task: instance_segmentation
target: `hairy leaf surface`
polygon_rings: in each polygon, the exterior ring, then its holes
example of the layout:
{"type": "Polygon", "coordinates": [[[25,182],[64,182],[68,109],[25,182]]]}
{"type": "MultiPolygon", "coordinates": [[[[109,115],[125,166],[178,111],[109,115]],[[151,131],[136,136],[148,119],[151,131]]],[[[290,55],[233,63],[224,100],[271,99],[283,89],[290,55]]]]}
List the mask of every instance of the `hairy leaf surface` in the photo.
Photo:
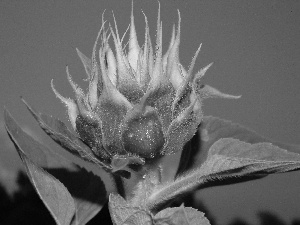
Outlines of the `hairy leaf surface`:
{"type": "Polygon", "coordinates": [[[199,128],[199,132],[195,138],[199,138],[198,143],[195,143],[197,149],[194,150],[193,158],[192,168],[197,168],[202,163],[206,160],[208,152],[211,146],[217,141],[222,138],[232,138],[252,144],[263,142],[269,142],[274,144],[279,147],[287,150],[296,152],[300,152],[300,146],[281,143],[271,140],[260,135],[254,131],[236,123],[223,119],[211,116],[204,116],[199,128]]]}
{"type": "Polygon", "coordinates": [[[74,200],[71,195],[66,188],[61,182],[41,168],[37,166],[19,149],[19,154],[27,169],[27,173],[34,187],[53,217],[58,225],[67,225],[71,224],[72,219],[75,215],[76,209],[74,200]]]}
{"type": "MultiPolygon", "coordinates": [[[[68,193],[70,192],[74,198],[76,209],[76,221],[80,224],[84,224],[86,223],[99,212],[107,200],[105,186],[101,179],[90,172],[88,172],[81,168],[73,166],[74,164],[55,154],[48,148],[32,138],[32,137],[22,130],[6,109],[4,113],[6,128],[9,135],[18,150],[21,157],[28,168],[26,162],[30,160],[29,166],[31,167],[36,167],[43,172],[33,179],[36,179],[35,183],[39,183],[38,179],[43,180],[42,175],[45,174],[51,176],[48,180],[41,184],[40,183],[38,188],[42,189],[44,185],[48,185],[48,181],[50,178],[50,182],[59,182],[66,190],[65,185],[68,189],[68,193]],[[65,167],[66,168],[52,168],[53,164],[65,167]],[[23,155],[25,155],[26,163],[22,158],[23,155]],[[51,180],[55,179],[55,181],[51,180]]],[[[49,204],[47,198],[42,198],[45,204],[49,204]]],[[[52,198],[56,198],[55,194],[52,198]]],[[[61,198],[64,202],[65,199],[61,198]]],[[[45,189],[50,187],[44,187],[45,189]]]]}
{"type": "Polygon", "coordinates": [[[155,224],[156,225],[210,225],[209,221],[208,220],[204,215],[205,214],[201,212],[196,209],[189,207],[184,207],[183,205],[179,207],[169,208],[167,208],[163,210],[156,214],[154,218],[155,224]]]}
{"type": "Polygon", "coordinates": [[[63,122],[58,119],[52,117],[48,115],[36,112],[24,99],[23,101],[33,116],[37,121],[42,129],[56,142],[69,152],[87,161],[92,162],[98,165],[104,167],[108,167],[93,156],[91,149],[87,146],[73,134],[63,122]]]}
{"type": "Polygon", "coordinates": [[[77,224],[86,224],[90,220],[101,210],[103,206],[107,201],[107,193],[103,181],[97,176],[92,173],[87,171],[83,168],[77,167],[77,171],[68,171],[61,168],[55,168],[46,170],[53,175],[63,183],[68,189],[68,190],[74,199],[76,206],[76,220],[77,224]]]}
{"type": "Polygon", "coordinates": [[[110,194],[109,199],[109,209],[112,220],[114,225],[138,225],[143,224],[148,225],[152,225],[152,223],[151,214],[141,207],[135,207],[133,206],[129,203],[124,200],[120,195],[116,194],[110,194]]]}
{"type": "Polygon", "coordinates": [[[53,154],[50,149],[40,143],[28,134],[22,130],[22,129],[16,122],[9,112],[5,108],[4,113],[4,117],[6,129],[10,137],[15,145],[19,146],[26,155],[38,166],[47,168],[56,165],[64,166],[70,168],[74,168],[71,163],[63,162],[61,157],[60,159],[58,155],[53,154]]]}
{"type": "Polygon", "coordinates": [[[300,169],[300,154],[290,152],[280,148],[270,143],[260,143],[252,144],[231,138],[223,138],[214,143],[208,151],[206,161],[198,168],[180,176],[174,181],[157,186],[148,200],[148,208],[152,208],[162,203],[179,195],[199,188],[203,185],[216,180],[225,180],[232,177],[237,178],[248,176],[265,175],[269,174],[286,172],[300,169]]]}
{"type": "MultiPolygon", "coordinates": [[[[50,212],[55,221],[59,225],[70,225],[73,218],[76,210],[74,200],[70,194],[65,186],[58,180],[50,174],[41,168],[35,165],[27,156],[18,144],[19,143],[14,142],[16,148],[22,160],[26,167],[27,173],[32,184],[35,189],[47,208],[50,212]]],[[[12,130],[8,130],[9,134],[12,140],[14,141],[13,137],[10,132],[12,130]]],[[[6,123],[10,123],[9,122],[8,118],[6,113],[6,123]]],[[[26,143],[26,141],[23,142],[26,143]]]]}
{"type": "Polygon", "coordinates": [[[85,173],[85,174],[87,178],[87,183],[82,183],[78,180],[78,185],[83,187],[80,192],[78,197],[74,196],[74,197],[76,204],[77,213],[76,214],[78,224],[83,225],[90,221],[99,212],[107,201],[105,186],[101,179],[97,177],[90,172],[91,173],[85,173]]]}

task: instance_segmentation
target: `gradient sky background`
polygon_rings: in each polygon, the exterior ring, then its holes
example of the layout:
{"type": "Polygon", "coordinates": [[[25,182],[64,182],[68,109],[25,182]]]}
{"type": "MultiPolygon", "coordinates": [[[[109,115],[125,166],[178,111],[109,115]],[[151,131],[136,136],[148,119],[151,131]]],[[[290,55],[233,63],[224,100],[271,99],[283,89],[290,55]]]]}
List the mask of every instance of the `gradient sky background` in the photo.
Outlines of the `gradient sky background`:
{"type": "MultiPolygon", "coordinates": [[[[182,13],[180,57],[182,64],[187,67],[200,43],[203,43],[201,52],[198,58],[195,71],[214,61],[203,81],[227,93],[242,95],[241,100],[205,100],[204,114],[217,116],[242,124],[269,138],[286,143],[300,144],[300,28],[300,1],[239,1],[161,0],[161,18],[163,22],[163,38],[164,50],[168,47],[173,23],[177,23],[177,8],[182,13]]],[[[74,97],[66,78],[65,67],[67,64],[75,81],[83,87],[88,86],[80,79],[85,78],[84,69],[76,53],[76,46],[85,54],[90,56],[95,39],[101,24],[101,13],[106,9],[105,18],[112,23],[111,10],[114,10],[120,34],[124,33],[130,21],[131,0],[113,1],[96,0],[50,1],[32,1],[1,0],[0,5],[0,94],[1,109],[5,105],[22,127],[48,145],[50,139],[44,135],[19,99],[21,95],[36,108],[61,119],[70,125],[66,118],[65,108],[51,91],[50,82],[52,78],[57,89],[63,96],[74,97]]],[[[294,218],[300,218],[300,171],[287,174],[273,175],[261,180],[246,183],[208,189],[199,192],[199,196],[219,224],[226,224],[238,217],[252,223],[258,224],[256,213],[266,210],[279,216],[286,222],[290,222],[294,218]]],[[[17,154],[9,140],[3,127],[3,117],[1,116],[0,140],[2,144],[0,151],[0,176],[12,191],[11,182],[16,170],[22,168],[17,154]]],[[[136,27],[140,45],[142,45],[144,34],[144,19],[141,8],[147,16],[153,42],[156,28],[158,1],[134,0],[134,8],[136,27]]]]}

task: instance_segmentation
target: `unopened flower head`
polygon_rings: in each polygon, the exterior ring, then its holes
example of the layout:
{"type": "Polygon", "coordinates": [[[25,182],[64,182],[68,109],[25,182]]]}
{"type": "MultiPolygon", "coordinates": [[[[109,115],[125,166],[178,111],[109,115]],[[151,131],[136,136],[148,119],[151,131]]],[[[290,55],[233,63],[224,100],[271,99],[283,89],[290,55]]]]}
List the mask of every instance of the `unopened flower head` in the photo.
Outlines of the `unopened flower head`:
{"type": "Polygon", "coordinates": [[[164,155],[181,151],[185,143],[190,140],[195,133],[202,119],[201,105],[204,98],[213,97],[238,98],[238,96],[224,94],[209,86],[200,84],[200,80],[212,64],[210,64],[194,74],[193,69],[197,56],[200,51],[201,44],[197,50],[187,70],[179,63],[179,48],[181,31],[180,26],[181,19],[179,11],[177,28],[174,24],[168,51],[162,54],[162,23],[160,19],[160,8],[158,11],[156,41],[154,49],[150,38],[148,23],[145,14],[145,36],[143,45],[139,46],[135,29],[133,11],[131,17],[128,45],[124,43],[124,37],[126,33],[120,38],[115,20],[113,29],[102,17],[102,25],[95,43],[91,59],[86,56],[77,49],[78,54],[84,66],[89,83],[88,89],[86,93],[74,83],[67,67],[67,76],[76,96],[75,100],[69,99],[62,96],[57,92],[52,82],[53,90],[58,98],[67,106],[70,122],[80,137],[92,150],[96,158],[109,168],[113,170],[120,170],[131,164],[144,164],[146,159],[154,159],[164,155]],[[110,46],[110,38],[114,46],[110,46]]]}

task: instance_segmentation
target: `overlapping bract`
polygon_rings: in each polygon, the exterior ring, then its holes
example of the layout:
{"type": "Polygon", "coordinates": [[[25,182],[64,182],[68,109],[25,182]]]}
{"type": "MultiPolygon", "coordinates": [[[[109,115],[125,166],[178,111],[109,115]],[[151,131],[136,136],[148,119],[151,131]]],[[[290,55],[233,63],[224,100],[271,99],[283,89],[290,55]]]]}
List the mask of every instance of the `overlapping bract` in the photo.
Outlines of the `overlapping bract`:
{"type": "Polygon", "coordinates": [[[117,26],[115,21],[115,30],[110,26],[106,28],[106,22],[102,17],[102,25],[95,43],[91,60],[77,49],[78,54],[85,68],[90,86],[86,94],[73,82],[67,67],[67,76],[76,96],[75,100],[65,98],[58,93],[52,84],[53,90],[58,98],[67,106],[70,122],[81,138],[92,150],[94,154],[104,162],[113,166],[115,171],[121,169],[132,163],[144,164],[145,159],[151,158],[180,151],[186,142],[191,139],[202,119],[201,103],[203,98],[214,97],[239,98],[238,96],[226,95],[209,86],[201,85],[200,80],[212,63],[193,74],[194,65],[201,46],[197,50],[187,71],[179,62],[180,24],[181,18],[178,10],[179,19],[177,29],[173,28],[172,36],[167,52],[162,55],[162,23],[160,19],[160,8],[158,12],[155,52],[153,50],[146,16],[145,40],[143,46],[139,46],[135,29],[133,11],[131,17],[128,51],[126,53],[123,39],[125,35],[120,39],[117,26]],[[111,48],[109,42],[112,38],[115,49],[115,54],[111,48]]]}

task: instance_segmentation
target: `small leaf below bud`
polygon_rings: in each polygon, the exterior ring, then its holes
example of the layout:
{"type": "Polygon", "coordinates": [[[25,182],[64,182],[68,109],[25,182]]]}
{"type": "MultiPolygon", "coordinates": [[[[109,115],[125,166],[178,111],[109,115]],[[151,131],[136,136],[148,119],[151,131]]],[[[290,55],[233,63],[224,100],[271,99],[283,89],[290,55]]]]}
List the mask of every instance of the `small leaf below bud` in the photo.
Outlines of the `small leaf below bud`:
{"type": "Polygon", "coordinates": [[[164,139],[164,135],[162,130],[162,126],[157,114],[154,112],[149,112],[142,116],[131,118],[128,122],[127,120],[127,125],[123,131],[122,138],[125,150],[129,152],[138,154],[139,156],[147,158],[151,158],[155,156],[162,148],[164,144],[165,140],[164,139]]]}
{"type": "Polygon", "coordinates": [[[76,130],[80,137],[92,150],[95,154],[101,158],[106,159],[110,157],[104,149],[103,150],[102,143],[102,135],[100,126],[96,121],[92,121],[91,119],[78,115],[76,119],[76,130]]]}
{"type": "Polygon", "coordinates": [[[111,160],[112,172],[114,172],[123,169],[128,165],[131,164],[135,164],[144,165],[145,163],[145,161],[141,158],[137,156],[132,156],[128,155],[126,156],[118,155],[114,155],[111,160]]]}

